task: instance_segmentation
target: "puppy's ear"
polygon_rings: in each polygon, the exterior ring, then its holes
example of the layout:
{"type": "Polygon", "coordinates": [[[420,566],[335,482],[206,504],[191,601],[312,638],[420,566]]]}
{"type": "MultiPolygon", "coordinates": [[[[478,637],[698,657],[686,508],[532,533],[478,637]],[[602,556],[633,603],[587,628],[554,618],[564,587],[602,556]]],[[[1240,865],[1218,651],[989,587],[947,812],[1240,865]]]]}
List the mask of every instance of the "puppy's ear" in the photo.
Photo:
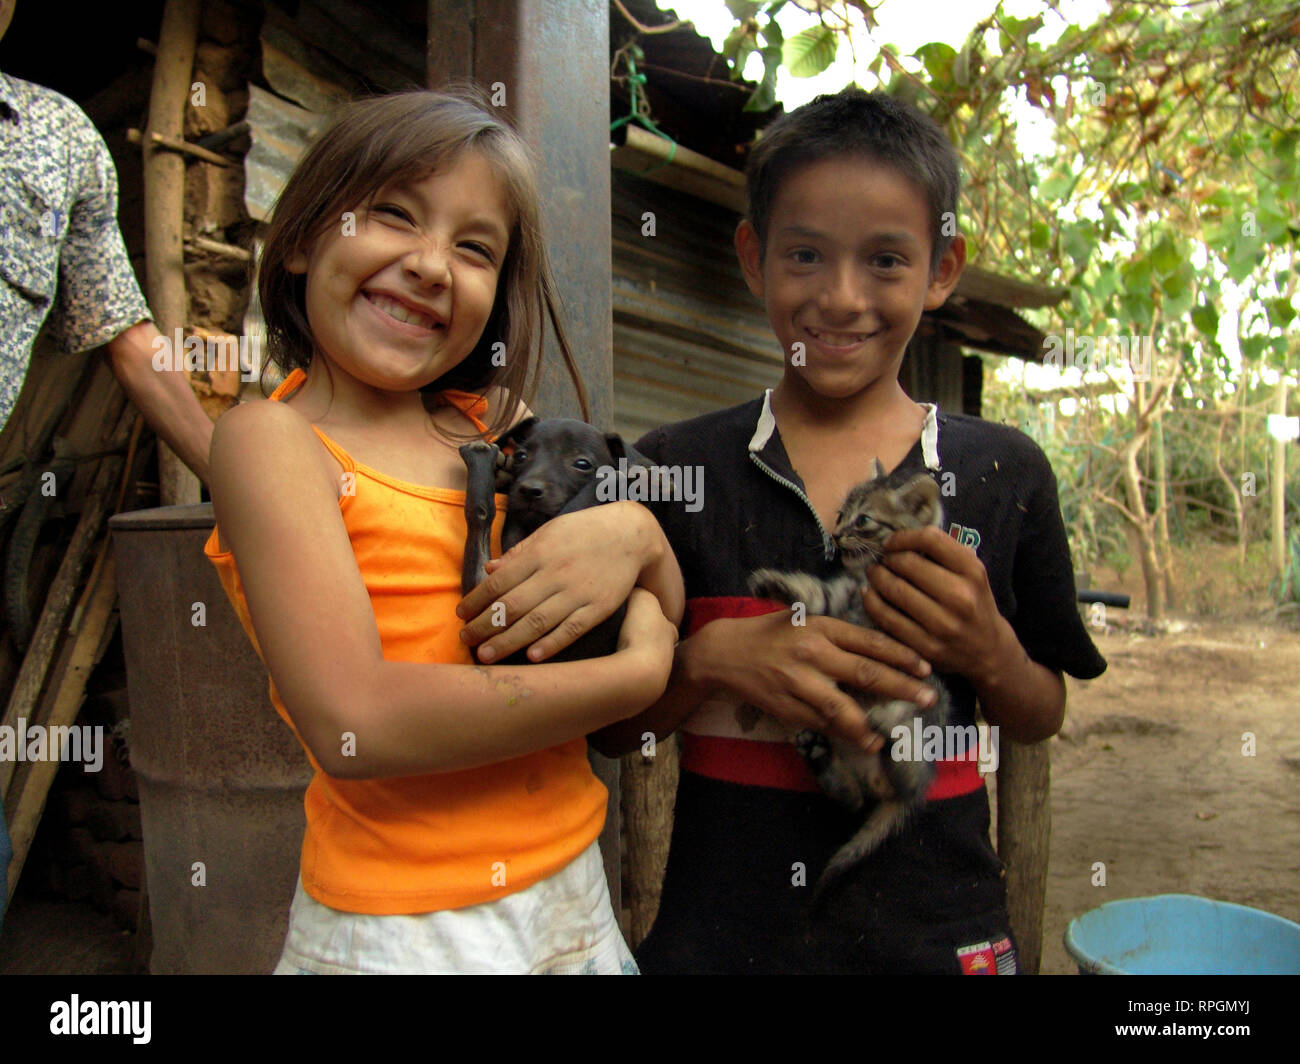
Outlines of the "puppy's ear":
{"type": "Polygon", "coordinates": [[[630,445],[625,443],[620,435],[608,432],[605,436],[606,443],[612,458],[615,463],[621,458],[625,458],[629,466],[641,466],[647,468],[654,468],[654,463],[630,445]]]}
{"type": "Polygon", "coordinates": [[[519,422],[504,433],[497,439],[497,444],[502,447],[511,446],[527,438],[532,428],[539,419],[533,415],[519,422]]]}

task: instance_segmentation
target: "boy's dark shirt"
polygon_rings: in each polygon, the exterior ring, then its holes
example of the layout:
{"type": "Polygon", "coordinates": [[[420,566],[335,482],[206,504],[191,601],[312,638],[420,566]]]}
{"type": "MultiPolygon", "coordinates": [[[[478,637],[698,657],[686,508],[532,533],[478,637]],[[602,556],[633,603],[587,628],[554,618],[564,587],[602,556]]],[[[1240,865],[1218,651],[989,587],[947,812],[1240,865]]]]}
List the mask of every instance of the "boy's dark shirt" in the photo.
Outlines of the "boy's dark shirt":
{"type": "MultiPolygon", "coordinates": [[[[962,946],[1007,935],[1002,867],[988,841],[988,804],[984,789],[927,804],[901,835],[889,840],[811,915],[806,907],[812,884],[831,855],[855,831],[859,821],[816,791],[809,775],[802,789],[755,785],[682,768],[674,831],[659,918],[637,957],[644,971],[961,971],[955,952],[962,946]]],[[[749,572],[764,567],[832,575],[840,566],[788,460],[764,397],[733,408],[652,431],[635,445],[660,466],[704,466],[702,508],[691,514],[679,500],[652,505],[681,564],[687,596],[686,633],[707,617],[744,615],[754,608],[744,583],[749,572]]],[[[985,566],[997,605],[1034,661],[1081,678],[1095,678],[1105,667],[1077,613],[1073,573],[1050,464],[1035,443],[1018,431],[975,418],[938,412],[926,423],[938,452],[928,455],[943,496],[946,531],[975,550],[985,566]]],[[[952,697],[951,724],[967,726],[975,721],[975,692],[962,676],[942,675],[952,697]]],[[[927,449],[919,439],[898,469],[925,471],[927,449]]]]}

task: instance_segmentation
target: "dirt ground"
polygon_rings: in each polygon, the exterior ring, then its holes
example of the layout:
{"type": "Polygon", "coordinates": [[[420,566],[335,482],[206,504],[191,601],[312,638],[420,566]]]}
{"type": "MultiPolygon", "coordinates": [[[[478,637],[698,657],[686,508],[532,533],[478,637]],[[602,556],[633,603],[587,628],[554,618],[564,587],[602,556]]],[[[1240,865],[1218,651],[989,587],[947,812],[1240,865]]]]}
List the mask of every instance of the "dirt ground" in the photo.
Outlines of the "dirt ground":
{"type": "MultiPolygon", "coordinates": [[[[1091,682],[1069,681],[1066,725],[1052,744],[1052,835],[1042,969],[1045,974],[1077,971],[1062,942],[1068,920],[1110,900],[1164,893],[1187,893],[1257,907],[1300,923],[1300,632],[1267,622],[1243,601],[1225,599],[1219,617],[1183,617],[1161,636],[1113,629],[1093,636],[1110,667],[1103,676],[1091,682]],[[1104,864],[1105,886],[1093,884],[1095,862],[1104,864]],[[1242,753],[1251,735],[1255,754],[1242,753]]],[[[1114,580],[1093,585],[1114,589],[1114,580]]]]}

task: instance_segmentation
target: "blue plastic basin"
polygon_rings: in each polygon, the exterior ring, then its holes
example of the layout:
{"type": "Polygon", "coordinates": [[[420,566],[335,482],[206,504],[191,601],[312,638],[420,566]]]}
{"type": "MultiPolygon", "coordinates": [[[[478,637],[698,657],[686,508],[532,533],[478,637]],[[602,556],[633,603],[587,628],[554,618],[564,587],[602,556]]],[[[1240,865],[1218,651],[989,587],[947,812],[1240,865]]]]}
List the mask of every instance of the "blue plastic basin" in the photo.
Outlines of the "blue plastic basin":
{"type": "Polygon", "coordinates": [[[1084,974],[1300,974],[1300,925],[1261,910],[1191,895],[1171,894],[1113,901],[1070,921],[1065,934],[1065,947],[1084,974]]]}

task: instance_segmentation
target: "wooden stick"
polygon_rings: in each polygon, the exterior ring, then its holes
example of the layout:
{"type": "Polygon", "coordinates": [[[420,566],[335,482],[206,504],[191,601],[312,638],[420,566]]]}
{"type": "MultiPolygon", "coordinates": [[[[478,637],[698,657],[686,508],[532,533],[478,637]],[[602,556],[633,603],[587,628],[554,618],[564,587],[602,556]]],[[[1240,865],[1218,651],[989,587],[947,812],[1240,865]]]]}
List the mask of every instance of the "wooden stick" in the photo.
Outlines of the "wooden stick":
{"type": "MultiPolygon", "coordinates": [[[[104,644],[104,636],[117,617],[114,608],[116,597],[115,561],[110,553],[97,583],[88,586],[77,609],[85,608],[85,623],[71,644],[59,673],[57,689],[38,721],[48,729],[73,725],[84,697],[86,683],[104,644]]],[[[12,899],[31,843],[36,833],[49,791],[62,762],[48,759],[51,749],[47,744],[47,760],[31,762],[15,801],[9,803],[14,811],[8,823],[14,853],[8,872],[7,895],[12,899]]],[[[101,747],[101,756],[116,756],[106,742],[101,747]]]]}
{"type": "MultiPolygon", "coordinates": [[[[115,514],[121,512],[127,490],[131,480],[139,442],[144,425],[143,420],[137,418],[132,429],[116,497],[111,512],[115,514]]],[[[87,581],[87,586],[92,588],[96,584],[109,552],[109,537],[104,537],[87,581]]],[[[75,636],[82,621],[82,610],[85,603],[85,598],[73,612],[68,628],[69,634],[75,636]]]]}
{"type": "Polygon", "coordinates": [[[186,249],[207,252],[245,263],[252,262],[252,253],[245,249],[213,240],[200,236],[194,236],[184,244],[186,249]]]}
{"type": "MultiPolygon", "coordinates": [[[[168,337],[188,319],[183,253],[185,160],[176,152],[159,150],[154,135],[184,144],[184,115],[194,66],[199,22],[199,0],[166,0],[160,29],[150,97],[149,114],[142,146],[145,194],[146,293],[160,333],[168,337]]],[[[171,505],[200,502],[200,481],[160,439],[158,446],[161,503],[171,505]]]]}
{"type": "MultiPolygon", "coordinates": [[[[229,168],[239,168],[240,164],[217,153],[187,141],[178,139],[155,132],[151,134],[152,143],[162,149],[190,155],[203,161],[229,168]]],[[[143,143],[144,137],[140,130],[132,128],[127,130],[127,138],[130,143],[138,145],[143,143]]]]}
{"type": "MultiPolygon", "coordinates": [[[[96,541],[112,500],[111,493],[123,460],[121,456],[111,456],[102,460],[71,541],[52,583],[29,647],[15,683],[3,720],[4,725],[14,726],[19,717],[29,717],[35,708],[56,651],[88,553],[96,541]]],[[[123,412],[113,437],[118,447],[124,446],[139,414],[129,405],[123,412]]],[[[14,774],[14,762],[0,759],[0,795],[6,794],[14,774]]]]}

